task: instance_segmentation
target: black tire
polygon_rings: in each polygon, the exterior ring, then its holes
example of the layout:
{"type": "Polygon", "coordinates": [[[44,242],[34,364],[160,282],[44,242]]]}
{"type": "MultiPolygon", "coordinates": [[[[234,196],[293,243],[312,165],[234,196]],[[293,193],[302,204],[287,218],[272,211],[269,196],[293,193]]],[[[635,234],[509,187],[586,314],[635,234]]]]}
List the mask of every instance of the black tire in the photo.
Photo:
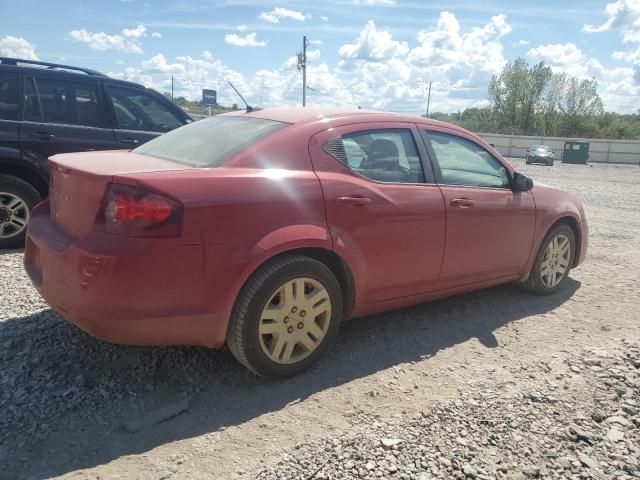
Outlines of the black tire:
{"type": "MultiPolygon", "coordinates": [[[[3,210],[3,204],[8,197],[2,197],[2,193],[8,194],[18,198],[23,201],[27,208],[29,218],[33,208],[43,199],[37,190],[28,183],[17,177],[6,175],[0,175],[0,223],[8,214],[8,210],[6,204],[3,210]]],[[[27,230],[25,225],[24,229],[14,232],[12,227],[9,232],[4,235],[0,235],[0,249],[15,248],[23,247],[27,230]]]]}
{"type": "Polygon", "coordinates": [[[231,352],[239,362],[259,376],[273,378],[286,378],[302,373],[318,360],[330,347],[338,332],[343,312],[343,298],[339,283],[335,276],[327,266],[317,260],[301,255],[292,255],[278,258],[260,267],[246,283],[239,294],[234,307],[227,332],[226,342],[231,352]],[[300,277],[310,278],[320,283],[327,291],[331,304],[331,313],[325,336],[309,356],[296,363],[286,364],[278,363],[270,359],[261,347],[258,328],[261,314],[267,303],[278,289],[287,282],[300,277]]]}
{"type": "Polygon", "coordinates": [[[527,291],[536,295],[549,295],[559,290],[569,275],[570,271],[575,259],[575,252],[576,244],[574,232],[569,226],[563,223],[559,223],[553,227],[547,234],[542,242],[531,271],[528,278],[522,285],[527,291]],[[541,271],[542,264],[546,249],[551,241],[559,235],[564,235],[569,239],[570,245],[570,251],[568,267],[560,281],[554,287],[549,287],[544,284],[541,271]]]}

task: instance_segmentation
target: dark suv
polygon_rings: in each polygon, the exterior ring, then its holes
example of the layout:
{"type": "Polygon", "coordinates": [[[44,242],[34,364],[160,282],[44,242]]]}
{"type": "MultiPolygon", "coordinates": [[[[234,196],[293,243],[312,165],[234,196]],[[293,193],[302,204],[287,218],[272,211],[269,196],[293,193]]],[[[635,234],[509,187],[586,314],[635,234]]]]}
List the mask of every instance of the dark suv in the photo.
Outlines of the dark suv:
{"type": "Polygon", "coordinates": [[[48,194],[48,177],[47,158],[55,154],[80,151],[116,149],[131,149],[161,134],[193,121],[188,115],[161,94],[134,83],[114,79],[92,70],[49,63],[0,57],[0,248],[12,248],[22,246],[31,209],[48,194]]]}

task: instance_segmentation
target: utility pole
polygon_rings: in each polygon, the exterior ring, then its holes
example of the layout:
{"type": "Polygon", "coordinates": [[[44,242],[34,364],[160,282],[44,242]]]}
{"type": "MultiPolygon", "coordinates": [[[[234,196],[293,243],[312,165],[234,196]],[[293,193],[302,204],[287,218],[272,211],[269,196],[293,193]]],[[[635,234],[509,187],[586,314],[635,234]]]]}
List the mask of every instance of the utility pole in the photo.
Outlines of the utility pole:
{"type": "Polygon", "coordinates": [[[432,83],[430,80],[429,85],[428,96],[427,103],[426,114],[426,118],[429,118],[429,116],[430,103],[431,91],[432,83]]]}
{"type": "Polygon", "coordinates": [[[303,84],[302,89],[303,87],[302,98],[302,106],[305,107],[306,105],[306,78],[307,56],[306,52],[307,42],[307,37],[303,35],[303,48],[302,53],[298,53],[298,63],[297,68],[302,71],[303,77],[303,84]]]}

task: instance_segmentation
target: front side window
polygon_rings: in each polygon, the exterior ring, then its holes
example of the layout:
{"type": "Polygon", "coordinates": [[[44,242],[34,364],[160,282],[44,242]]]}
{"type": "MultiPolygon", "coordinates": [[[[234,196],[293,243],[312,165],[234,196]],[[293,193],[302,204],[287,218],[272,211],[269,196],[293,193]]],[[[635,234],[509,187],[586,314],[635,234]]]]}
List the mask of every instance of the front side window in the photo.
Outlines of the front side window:
{"type": "Polygon", "coordinates": [[[8,72],[0,72],[0,120],[18,120],[18,102],[19,98],[18,87],[18,76],[16,73],[8,72]]]}
{"type": "Polygon", "coordinates": [[[198,167],[215,167],[219,166],[236,154],[249,147],[261,139],[287,126],[287,123],[257,118],[246,117],[242,118],[222,116],[214,116],[187,125],[160,136],[132,150],[136,153],[154,156],[182,164],[198,167]]]}
{"type": "Polygon", "coordinates": [[[26,77],[24,88],[24,120],[40,122],[106,128],[110,128],[110,123],[108,119],[106,110],[99,94],[97,85],[60,79],[26,77]]]}
{"type": "Polygon", "coordinates": [[[371,180],[390,183],[425,183],[425,178],[416,145],[410,130],[406,129],[390,129],[386,130],[373,130],[349,133],[330,140],[324,147],[325,151],[357,173],[371,180]]]}
{"type": "Polygon", "coordinates": [[[508,188],[510,184],[509,174],[503,165],[479,145],[458,136],[435,132],[428,132],[426,135],[434,151],[441,172],[442,184],[480,187],[499,188],[508,188]]]}
{"type": "Polygon", "coordinates": [[[167,132],[183,125],[184,121],[175,114],[167,103],[145,90],[115,86],[108,86],[114,108],[119,129],[155,132],[167,132]]]}

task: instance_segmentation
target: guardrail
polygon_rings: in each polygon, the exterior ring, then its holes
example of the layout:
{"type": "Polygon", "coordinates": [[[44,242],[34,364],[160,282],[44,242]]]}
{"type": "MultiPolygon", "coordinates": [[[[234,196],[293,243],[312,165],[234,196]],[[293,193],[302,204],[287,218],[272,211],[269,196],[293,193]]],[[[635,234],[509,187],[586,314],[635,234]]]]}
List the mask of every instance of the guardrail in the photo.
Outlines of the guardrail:
{"type": "Polygon", "coordinates": [[[572,140],[590,142],[589,157],[589,162],[612,163],[640,165],[640,140],[622,140],[571,138],[553,137],[507,135],[479,133],[478,135],[495,147],[501,155],[508,157],[525,158],[526,150],[533,145],[547,145],[555,151],[557,160],[560,160],[560,155],[564,148],[565,141],[572,140]]]}

